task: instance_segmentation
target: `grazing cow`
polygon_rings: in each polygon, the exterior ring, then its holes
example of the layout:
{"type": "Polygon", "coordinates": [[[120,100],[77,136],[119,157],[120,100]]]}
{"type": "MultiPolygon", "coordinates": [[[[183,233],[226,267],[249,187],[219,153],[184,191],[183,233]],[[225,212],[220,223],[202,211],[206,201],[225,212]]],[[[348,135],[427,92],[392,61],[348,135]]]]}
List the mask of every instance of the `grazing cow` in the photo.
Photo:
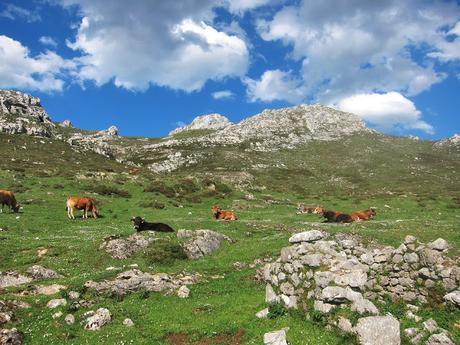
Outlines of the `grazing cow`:
{"type": "Polygon", "coordinates": [[[335,211],[327,210],[323,208],[318,208],[315,213],[319,214],[324,218],[326,219],[326,223],[327,222],[348,223],[353,222],[353,218],[350,215],[335,211]]]}
{"type": "Polygon", "coordinates": [[[0,195],[1,211],[3,214],[3,209],[4,205],[6,205],[10,207],[13,212],[18,213],[20,208],[20,206],[17,202],[15,198],[14,193],[11,191],[4,190],[0,190],[0,195]]]}
{"type": "Polygon", "coordinates": [[[133,217],[131,218],[131,222],[133,222],[134,227],[138,232],[141,231],[146,231],[148,230],[160,232],[174,232],[174,231],[169,225],[162,223],[154,223],[146,222],[144,218],[137,216],[138,217],[133,217]]]}
{"type": "Polygon", "coordinates": [[[365,210],[352,212],[350,215],[353,219],[355,221],[359,221],[372,219],[375,217],[376,213],[375,208],[371,207],[369,209],[365,210]]]}
{"type": "Polygon", "coordinates": [[[211,210],[213,215],[216,220],[230,220],[232,221],[237,220],[237,217],[235,212],[233,211],[223,211],[220,207],[216,206],[213,206],[211,210]]]}
{"type": "Polygon", "coordinates": [[[297,209],[297,213],[295,214],[306,214],[317,213],[317,211],[320,207],[321,206],[316,206],[308,205],[308,206],[302,203],[299,203],[297,209]]]}
{"type": "Polygon", "coordinates": [[[88,212],[91,212],[94,218],[98,217],[99,213],[95,205],[95,201],[91,198],[83,197],[68,197],[66,203],[66,208],[69,219],[75,219],[74,213],[74,209],[83,210],[83,218],[88,218],[88,212]]]}

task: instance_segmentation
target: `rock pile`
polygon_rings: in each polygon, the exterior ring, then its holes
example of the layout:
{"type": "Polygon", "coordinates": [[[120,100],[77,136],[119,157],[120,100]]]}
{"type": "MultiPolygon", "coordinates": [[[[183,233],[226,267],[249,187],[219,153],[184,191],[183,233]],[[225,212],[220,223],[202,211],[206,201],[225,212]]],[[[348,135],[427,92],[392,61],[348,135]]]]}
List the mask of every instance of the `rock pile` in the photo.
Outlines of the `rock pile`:
{"type": "Polygon", "coordinates": [[[164,273],[154,273],[156,274],[145,273],[136,269],[134,269],[129,271],[123,272],[117,275],[116,279],[112,280],[106,280],[99,282],[89,281],[85,283],[85,287],[98,293],[106,292],[108,291],[121,296],[138,290],[158,292],[164,291],[169,292],[177,290],[182,286],[194,284],[199,281],[201,275],[197,273],[181,273],[174,276],[164,273]]]}
{"type": "Polygon", "coordinates": [[[220,243],[225,240],[231,242],[230,238],[224,235],[214,231],[210,230],[198,230],[194,231],[188,230],[180,230],[177,232],[177,236],[179,239],[183,239],[187,240],[182,244],[183,249],[189,259],[196,259],[210,254],[216,250],[220,247],[220,243]]]}
{"type": "Polygon", "coordinates": [[[11,329],[1,329],[0,332],[0,344],[3,345],[20,345],[24,344],[24,337],[23,333],[14,328],[11,329]]]}
{"type": "Polygon", "coordinates": [[[113,258],[120,259],[125,259],[129,257],[135,253],[140,251],[146,248],[150,244],[155,241],[155,238],[147,237],[141,235],[135,234],[125,238],[121,238],[117,236],[109,236],[105,238],[103,243],[100,245],[99,249],[103,250],[110,254],[113,258]]]}
{"type": "MultiPolygon", "coordinates": [[[[379,311],[372,301],[381,300],[386,296],[410,302],[426,303],[432,288],[439,287],[450,293],[445,296],[445,300],[456,305],[460,292],[455,291],[460,281],[460,269],[453,260],[447,257],[448,243],[442,238],[427,244],[420,243],[414,236],[407,236],[404,241],[398,248],[388,247],[378,247],[366,248],[358,237],[339,233],[333,238],[327,238],[328,234],[315,230],[293,235],[289,240],[293,245],[282,249],[279,259],[272,263],[268,263],[258,271],[258,278],[266,282],[266,303],[282,303],[288,308],[311,308],[319,312],[328,313],[339,306],[346,306],[357,313],[378,315],[379,311]]],[[[359,334],[359,330],[369,328],[364,320],[353,327],[353,331],[359,334]]],[[[383,319],[368,319],[374,321],[391,322],[383,319]]],[[[364,334],[361,339],[367,339],[364,334]]],[[[384,344],[393,344],[391,341],[384,344]]]]}
{"type": "Polygon", "coordinates": [[[94,134],[90,134],[76,133],[67,139],[67,143],[71,145],[87,151],[92,151],[102,155],[110,158],[114,158],[115,154],[114,153],[115,147],[108,142],[113,138],[118,136],[118,130],[116,126],[112,126],[107,129],[100,131],[94,134]]]}

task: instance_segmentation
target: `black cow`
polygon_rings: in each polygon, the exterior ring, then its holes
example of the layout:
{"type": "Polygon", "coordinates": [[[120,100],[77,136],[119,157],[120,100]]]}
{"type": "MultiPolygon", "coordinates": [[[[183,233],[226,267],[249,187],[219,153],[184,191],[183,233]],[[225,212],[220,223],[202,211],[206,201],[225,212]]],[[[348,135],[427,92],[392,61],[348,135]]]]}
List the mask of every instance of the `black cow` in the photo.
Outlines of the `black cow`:
{"type": "Polygon", "coordinates": [[[138,216],[132,218],[131,221],[133,224],[136,231],[146,231],[169,232],[174,232],[174,231],[169,225],[162,223],[154,223],[146,222],[144,218],[138,216]]]}

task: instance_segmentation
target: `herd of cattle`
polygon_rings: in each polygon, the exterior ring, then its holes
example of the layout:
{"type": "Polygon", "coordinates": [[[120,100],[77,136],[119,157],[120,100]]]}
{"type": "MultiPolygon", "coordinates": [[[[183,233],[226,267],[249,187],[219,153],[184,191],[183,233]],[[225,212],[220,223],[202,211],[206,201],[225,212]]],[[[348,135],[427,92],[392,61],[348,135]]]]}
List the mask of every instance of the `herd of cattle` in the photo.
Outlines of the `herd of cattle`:
{"type": "MultiPolygon", "coordinates": [[[[375,208],[370,208],[366,210],[356,211],[349,214],[328,210],[320,206],[307,206],[303,204],[299,204],[297,214],[303,214],[307,213],[318,214],[324,218],[326,222],[347,223],[357,221],[368,220],[374,218],[376,214],[375,208]]],[[[100,215],[94,199],[86,197],[72,197],[67,197],[66,204],[66,210],[69,219],[75,219],[74,210],[83,210],[83,218],[88,218],[89,211],[95,219],[100,215]]],[[[133,217],[131,220],[136,230],[139,231],[150,230],[162,232],[170,232],[174,231],[169,225],[162,223],[150,223],[141,217],[133,217]]],[[[21,207],[17,202],[13,192],[5,190],[0,190],[0,195],[1,213],[5,205],[10,207],[13,212],[18,213],[21,207]]],[[[225,211],[217,206],[213,206],[211,210],[214,219],[221,220],[234,221],[238,219],[234,211],[225,211]]]]}

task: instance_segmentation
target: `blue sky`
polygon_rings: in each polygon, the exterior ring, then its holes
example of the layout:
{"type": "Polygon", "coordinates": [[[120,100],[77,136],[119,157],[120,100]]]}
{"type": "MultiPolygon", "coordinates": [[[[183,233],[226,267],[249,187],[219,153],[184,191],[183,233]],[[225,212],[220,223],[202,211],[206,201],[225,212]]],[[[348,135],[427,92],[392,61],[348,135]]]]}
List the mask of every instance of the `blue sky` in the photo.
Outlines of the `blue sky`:
{"type": "Polygon", "coordinates": [[[78,127],[88,129],[103,129],[115,123],[123,135],[162,137],[179,124],[190,122],[195,116],[215,112],[225,115],[235,122],[268,108],[276,108],[305,103],[320,103],[358,114],[372,127],[389,134],[414,135],[433,140],[460,132],[460,3],[452,1],[431,1],[411,0],[403,1],[331,0],[327,1],[287,0],[187,0],[180,1],[144,0],[23,0],[1,0],[0,5],[0,88],[21,90],[38,96],[52,118],[58,122],[68,118],[78,127]]]}

